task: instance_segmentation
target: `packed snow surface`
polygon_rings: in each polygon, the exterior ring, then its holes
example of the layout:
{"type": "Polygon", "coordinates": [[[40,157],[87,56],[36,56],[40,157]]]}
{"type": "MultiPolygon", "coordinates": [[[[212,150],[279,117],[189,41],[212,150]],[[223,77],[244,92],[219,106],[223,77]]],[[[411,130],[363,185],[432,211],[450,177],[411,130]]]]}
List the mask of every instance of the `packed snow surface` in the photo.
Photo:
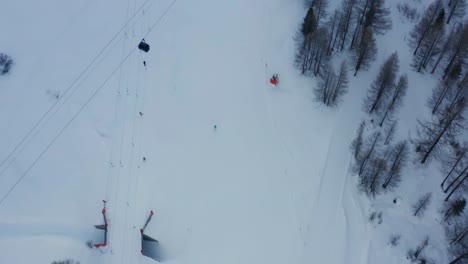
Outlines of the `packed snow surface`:
{"type": "MultiPolygon", "coordinates": [[[[153,263],[152,259],[141,255],[140,230],[152,209],[155,214],[145,233],[160,241],[161,261],[165,263],[258,263],[307,263],[350,264],[377,263],[385,242],[376,249],[371,238],[373,228],[368,222],[368,202],[355,188],[356,178],[349,173],[352,162],[349,147],[363,114],[361,110],[362,99],[381,62],[398,47],[379,38],[379,56],[371,70],[351,79],[349,92],[337,109],[328,109],[315,102],[312,93],[313,79],[300,75],[293,65],[295,48],[294,36],[306,11],[301,0],[242,0],[230,1],[208,0],[81,0],[71,1],[49,0],[16,0],[1,3],[0,23],[2,27],[1,49],[15,58],[14,70],[0,80],[1,160],[7,159],[0,176],[0,195],[4,196],[21,177],[19,182],[0,206],[0,263],[45,263],[70,258],[85,264],[102,263],[153,263]],[[102,199],[107,200],[109,235],[107,248],[89,249],[85,241],[102,242],[102,232],[92,227],[102,223],[102,199]],[[54,107],[11,157],[6,157],[52,106],[54,107]],[[152,47],[148,53],[135,49],[142,38],[152,47]],[[268,82],[273,73],[279,73],[279,84],[276,88],[268,82]],[[27,171],[40,154],[40,159],[27,171]]],[[[387,263],[401,263],[405,256],[389,259],[387,263]]],[[[410,123],[418,112],[408,111],[410,123]]]]}

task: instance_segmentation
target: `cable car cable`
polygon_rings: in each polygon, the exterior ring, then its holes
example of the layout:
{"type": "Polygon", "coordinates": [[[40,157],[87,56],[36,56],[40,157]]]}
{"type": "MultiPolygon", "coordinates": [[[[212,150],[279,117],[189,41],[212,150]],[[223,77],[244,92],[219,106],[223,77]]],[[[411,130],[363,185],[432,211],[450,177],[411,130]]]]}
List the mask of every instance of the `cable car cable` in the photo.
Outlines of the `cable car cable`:
{"type": "MultiPolygon", "coordinates": [[[[4,194],[0,200],[0,207],[6,199],[24,178],[27,174],[43,156],[48,150],[55,142],[60,136],[65,131],[81,112],[92,100],[105,85],[111,78],[134,52],[137,48],[135,46],[121,62],[111,73],[105,80],[95,91],[73,116],[70,120],[60,131],[46,147],[38,156],[27,169],[7,192],[8,193],[4,194]]],[[[148,32],[143,37],[147,37],[151,32],[160,22],[177,1],[178,0],[174,0],[171,4],[165,11],[151,27],[150,27],[148,32]]]]}
{"type": "MultiPolygon", "coordinates": [[[[141,6],[138,10],[113,37],[97,55],[93,59],[78,76],[78,77],[74,79],[72,83],[65,89],[64,95],[68,93],[71,89],[81,78],[85,73],[91,66],[109,46],[133,19],[150,0],[146,0],[141,6]]],[[[7,156],[8,157],[4,158],[0,164],[1,168],[5,163],[13,154],[18,149],[21,144],[23,144],[27,137],[29,137],[31,134],[52,110],[59,102],[62,102],[62,100],[57,100],[35,124],[27,133],[23,138],[14,148],[7,156]]]]}
{"type": "MultiPolygon", "coordinates": [[[[94,63],[97,60],[93,60],[88,66],[73,83],[71,87],[79,81],[78,85],[70,93],[66,93],[71,89],[67,89],[62,98],[66,98],[65,99],[57,101],[41,118],[27,134],[15,147],[9,154],[5,159],[0,166],[0,169],[9,159],[9,163],[0,171],[0,177],[5,173],[7,169],[11,166],[18,156],[24,149],[37,135],[48,123],[63,106],[71,97],[78,89],[89,76],[101,63],[108,55],[109,53],[114,47],[112,47],[107,51],[108,53],[100,58],[99,62],[96,63],[94,68],[90,71],[86,72],[94,63]],[[57,107],[56,107],[54,112],[50,116],[49,114],[54,108],[58,103],[62,103],[57,107]],[[81,78],[85,74],[89,74],[83,78],[81,78]],[[42,124],[37,130],[36,128],[42,123],[42,124]],[[30,137],[33,131],[36,132],[30,137]],[[25,144],[25,142],[28,137],[29,139],[25,144]],[[18,148],[23,147],[20,149],[18,148]]],[[[105,51],[109,45],[107,45],[96,57],[96,59],[99,58],[103,51],[105,51]]],[[[122,37],[116,42],[115,42],[114,46],[118,44],[126,35],[122,35],[122,37]]],[[[114,38],[107,44],[111,44],[115,38],[114,38]]],[[[148,6],[147,10],[151,8],[152,4],[148,6]]],[[[135,23],[142,17],[139,17],[139,18],[133,22],[135,23]]],[[[120,31],[116,36],[117,36],[122,32],[120,31]]],[[[134,18],[133,18],[128,21],[130,21],[134,18]]]]}

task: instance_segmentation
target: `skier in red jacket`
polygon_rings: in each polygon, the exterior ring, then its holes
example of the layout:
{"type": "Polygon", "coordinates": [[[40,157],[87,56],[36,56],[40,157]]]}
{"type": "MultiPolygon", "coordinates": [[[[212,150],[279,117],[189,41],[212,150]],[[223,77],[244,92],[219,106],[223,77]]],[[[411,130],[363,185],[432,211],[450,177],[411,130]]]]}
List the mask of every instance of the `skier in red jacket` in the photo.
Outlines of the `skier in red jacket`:
{"type": "Polygon", "coordinates": [[[273,74],[273,75],[270,80],[270,83],[276,86],[278,83],[278,74],[273,74]]]}

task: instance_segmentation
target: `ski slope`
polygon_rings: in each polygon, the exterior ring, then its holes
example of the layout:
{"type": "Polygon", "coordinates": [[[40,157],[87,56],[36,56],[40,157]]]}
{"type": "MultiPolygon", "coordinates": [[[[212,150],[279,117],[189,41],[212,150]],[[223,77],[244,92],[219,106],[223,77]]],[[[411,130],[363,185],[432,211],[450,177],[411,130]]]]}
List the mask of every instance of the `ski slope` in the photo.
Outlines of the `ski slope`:
{"type": "MultiPolygon", "coordinates": [[[[351,78],[350,91],[338,109],[327,109],[312,101],[313,79],[303,77],[293,68],[295,32],[305,12],[301,0],[284,0],[191,1],[183,0],[84,0],[69,2],[54,0],[35,1],[21,0],[1,4],[3,12],[0,23],[8,26],[2,34],[2,50],[15,58],[15,67],[11,74],[1,79],[0,122],[4,135],[0,140],[2,160],[8,155],[49,108],[56,105],[61,107],[34,131],[0,177],[0,195],[6,194],[46,147],[48,149],[0,206],[0,263],[47,263],[70,257],[83,263],[155,263],[140,254],[140,229],[152,209],[155,214],[145,233],[159,240],[164,263],[311,263],[346,264],[369,263],[370,233],[367,222],[367,203],[355,190],[355,179],[348,172],[351,160],[349,146],[361,118],[361,100],[377,69],[362,73],[360,78],[351,78]],[[101,199],[106,199],[109,222],[109,245],[99,250],[86,248],[86,239],[100,244],[103,235],[92,226],[102,223],[101,199]],[[143,36],[152,47],[148,54],[135,49],[143,36]],[[272,87],[268,81],[273,72],[279,74],[280,86],[272,87]],[[68,93],[67,87],[89,66],[68,93]]],[[[389,54],[379,54],[377,65],[389,54]]]]}

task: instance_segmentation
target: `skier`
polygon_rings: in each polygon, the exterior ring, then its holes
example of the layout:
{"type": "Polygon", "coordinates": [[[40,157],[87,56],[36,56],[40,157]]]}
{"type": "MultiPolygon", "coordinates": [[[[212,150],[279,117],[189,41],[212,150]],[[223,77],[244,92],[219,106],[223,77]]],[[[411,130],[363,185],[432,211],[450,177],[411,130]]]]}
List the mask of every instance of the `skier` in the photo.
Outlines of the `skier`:
{"type": "Polygon", "coordinates": [[[146,69],[146,61],[143,61],[143,64],[146,69]]]}
{"type": "Polygon", "coordinates": [[[278,83],[278,74],[273,74],[272,78],[271,76],[270,82],[271,84],[276,86],[278,83]]]}

